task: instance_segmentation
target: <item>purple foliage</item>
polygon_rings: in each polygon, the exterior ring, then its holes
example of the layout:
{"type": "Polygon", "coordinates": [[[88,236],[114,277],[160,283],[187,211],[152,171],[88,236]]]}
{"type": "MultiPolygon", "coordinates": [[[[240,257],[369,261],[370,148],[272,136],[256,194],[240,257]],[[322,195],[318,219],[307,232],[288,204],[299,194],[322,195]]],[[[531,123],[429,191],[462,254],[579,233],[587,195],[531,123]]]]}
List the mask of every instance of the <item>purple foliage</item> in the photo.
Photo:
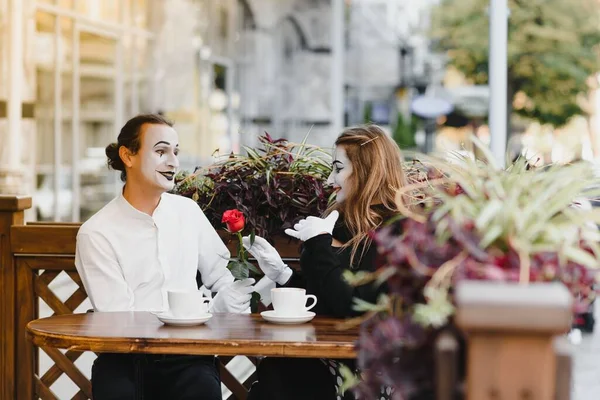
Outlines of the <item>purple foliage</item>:
{"type": "Polygon", "coordinates": [[[224,211],[233,208],[240,210],[246,217],[246,232],[254,230],[256,234],[268,238],[278,235],[283,235],[284,230],[292,227],[299,220],[308,216],[321,215],[326,210],[332,191],[326,184],[327,172],[323,169],[313,168],[309,161],[304,161],[292,167],[295,160],[285,139],[274,139],[267,134],[259,138],[264,147],[256,151],[264,162],[260,164],[250,162],[250,157],[236,156],[210,167],[205,176],[211,179],[212,188],[204,187],[201,191],[190,185],[186,185],[186,189],[180,189],[177,193],[190,198],[197,196],[197,202],[215,228],[221,226],[220,219],[224,211]]]}

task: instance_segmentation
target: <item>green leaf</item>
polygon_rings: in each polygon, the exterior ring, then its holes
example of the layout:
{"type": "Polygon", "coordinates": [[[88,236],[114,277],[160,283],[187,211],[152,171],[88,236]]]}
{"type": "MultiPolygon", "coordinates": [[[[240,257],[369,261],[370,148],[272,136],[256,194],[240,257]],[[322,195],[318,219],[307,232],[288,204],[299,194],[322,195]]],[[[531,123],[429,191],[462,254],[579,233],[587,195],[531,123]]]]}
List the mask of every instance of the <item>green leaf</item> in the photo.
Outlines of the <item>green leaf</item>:
{"type": "Polygon", "coordinates": [[[232,260],[227,266],[236,280],[241,280],[245,279],[249,277],[249,271],[244,262],[241,262],[237,260],[232,260]]]}
{"type": "Polygon", "coordinates": [[[388,310],[389,306],[389,297],[386,295],[381,295],[378,299],[377,304],[373,304],[359,298],[354,297],[353,302],[354,303],[353,308],[355,311],[364,312],[371,311],[376,312],[380,312],[388,310]]]}
{"type": "Polygon", "coordinates": [[[250,262],[246,260],[244,260],[243,263],[244,267],[248,270],[251,271],[260,276],[264,275],[262,271],[261,271],[255,266],[250,262]]]}
{"type": "Polygon", "coordinates": [[[503,230],[501,226],[497,225],[494,225],[490,228],[489,228],[483,237],[480,242],[480,248],[481,246],[484,250],[485,249],[496,240],[498,239],[503,232],[503,230]]]}
{"type": "Polygon", "coordinates": [[[343,278],[348,284],[352,286],[356,286],[362,284],[366,281],[370,281],[372,278],[372,273],[365,271],[360,271],[354,272],[350,270],[346,269],[341,273],[343,278]]]}
{"type": "Polygon", "coordinates": [[[397,274],[398,272],[397,268],[388,267],[383,270],[383,271],[377,278],[375,282],[376,285],[380,285],[387,281],[389,278],[397,274]]]}
{"type": "Polygon", "coordinates": [[[497,170],[500,168],[499,167],[495,158],[493,154],[487,145],[484,144],[477,136],[473,136],[471,139],[472,142],[475,146],[485,157],[486,161],[490,164],[492,168],[497,170]]]}
{"type": "Polygon", "coordinates": [[[344,394],[348,390],[358,385],[362,380],[355,374],[344,364],[339,364],[339,372],[342,378],[342,384],[339,388],[339,394],[344,394]]]}
{"type": "Polygon", "coordinates": [[[581,264],[589,268],[599,268],[598,260],[589,253],[581,249],[569,246],[564,249],[564,255],[570,260],[576,263],[581,264]]]}
{"type": "Polygon", "coordinates": [[[272,170],[269,168],[264,172],[266,172],[265,177],[266,175],[266,179],[267,185],[270,185],[271,179],[272,170]]]}
{"type": "Polygon", "coordinates": [[[254,244],[255,240],[255,232],[256,231],[252,230],[250,236],[250,246],[252,246],[254,244]]]}
{"type": "Polygon", "coordinates": [[[481,212],[478,216],[476,220],[476,227],[481,230],[484,227],[495,217],[497,213],[501,211],[503,207],[503,203],[500,201],[495,199],[490,201],[486,204],[481,212]]]}
{"type": "Polygon", "coordinates": [[[254,149],[248,147],[244,147],[244,148],[248,154],[249,158],[253,160],[258,164],[262,166],[266,165],[265,164],[265,160],[264,162],[262,155],[261,157],[254,149]]]}
{"type": "Polygon", "coordinates": [[[436,222],[440,221],[449,211],[451,207],[451,205],[450,204],[446,202],[432,213],[432,220],[436,222]]]}

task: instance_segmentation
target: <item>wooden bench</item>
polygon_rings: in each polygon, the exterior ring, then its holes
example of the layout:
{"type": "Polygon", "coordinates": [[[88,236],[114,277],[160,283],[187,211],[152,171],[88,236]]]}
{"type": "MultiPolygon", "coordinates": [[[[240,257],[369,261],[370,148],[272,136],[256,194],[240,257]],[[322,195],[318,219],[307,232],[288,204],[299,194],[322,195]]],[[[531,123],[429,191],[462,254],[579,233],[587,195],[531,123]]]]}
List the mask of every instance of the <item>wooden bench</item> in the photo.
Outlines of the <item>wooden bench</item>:
{"type": "MultiPolygon", "coordinates": [[[[39,350],[26,339],[25,328],[27,323],[39,317],[39,303],[41,299],[56,314],[71,314],[88,298],[74,266],[75,239],[79,224],[24,223],[24,211],[32,205],[30,197],[0,196],[0,400],[29,399],[56,399],[50,388],[64,374],[78,387],[73,399],[86,399],[91,397],[91,385],[85,374],[74,364],[83,353],[69,350],[64,353],[56,349],[46,348],[41,349],[54,363],[40,376],[39,350]],[[61,274],[68,276],[74,283],[75,290],[65,299],[60,299],[49,286],[61,274]]],[[[465,389],[468,399],[475,400],[485,399],[526,398],[545,400],[568,400],[570,389],[570,352],[553,348],[553,337],[568,330],[569,322],[564,320],[570,305],[551,300],[558,294],[556,287],[545,288],[543,300],[532,302],[523,291],[506,293],[514,296],[509,303],[500,298],[496,303],[485,302],[490,290],[467,286],[457,288],[457,293],[461,294],[457,318],[466,334],[468,347],[467,383],[465,389]],[[517,315],[521,319],[503,321],[505,325],[499,326],[489,316],[499,310],[509,315],[517,315]],[[522,369],[515,374],[522,360],[534,360],[546,367],[522,369]],[[542,324],[531,323],[539,313],[541,303],[545,318],[542,324]]],[[[457,342],[452,336],[442,335],[436,346],[436,379],[438,400],[453,399],[456,383],[457,342]]],[[[240,382],[228,372],[226,365],[229,360],[222,359],[222,379],[234,398],[246,399],[249,380],[240,382]]],[[[282,241],[275,244],[282,255],[291,263],[297,262],[298,244],[282,241]]]]}

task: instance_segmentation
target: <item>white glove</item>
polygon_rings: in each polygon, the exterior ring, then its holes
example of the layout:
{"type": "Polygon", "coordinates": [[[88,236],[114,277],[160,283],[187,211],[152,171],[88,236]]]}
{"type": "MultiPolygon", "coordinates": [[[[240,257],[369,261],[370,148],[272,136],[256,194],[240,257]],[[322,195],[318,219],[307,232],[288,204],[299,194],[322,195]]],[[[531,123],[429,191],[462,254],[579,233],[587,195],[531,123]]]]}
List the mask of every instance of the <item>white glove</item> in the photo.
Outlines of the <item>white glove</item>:
{"type": "Polygon", "coordinates": [[[212,302],[211,312],[218,312],[241,313],[245,312],[250,306],[251,295],[254,290],[253,284],[256,281],[252,278],[248,278],[240,281],[236,281],[224,287],[218,291],[212,302]]]}
{"type": "Polygon", "coordinates": [[[250,236],[242,237],[242,243],[244,247],[252,256],[256,258],[260,268],[269,279],[282,285],[288,282],[292,274],[292,270],[284,263],[277,251],[268,241],[261,237],[255,235],[255,239],[252,245],[250,243],[250,236]]]}
{"type": "Polygon", "coordinates": [[[339,216],[339,212],[335,210],[324,219],[316,217],[310,216],[294,225],[294,229],[286,229],[285,233],[302,241],[306,241],[318,235],[325,233],[332,234],[333,229],[339,216]]]}

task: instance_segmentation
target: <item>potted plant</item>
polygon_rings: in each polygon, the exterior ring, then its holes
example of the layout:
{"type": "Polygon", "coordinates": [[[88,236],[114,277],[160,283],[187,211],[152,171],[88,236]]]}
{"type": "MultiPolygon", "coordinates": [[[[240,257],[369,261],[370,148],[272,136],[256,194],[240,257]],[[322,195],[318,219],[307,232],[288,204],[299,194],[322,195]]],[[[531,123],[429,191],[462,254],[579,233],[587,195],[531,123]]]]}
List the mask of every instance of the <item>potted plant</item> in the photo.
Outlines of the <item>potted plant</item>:
{"type": "Polygon", "coordinates": [[[376,304],[357,303],[358,309],[366,311],[365,316],[354,323],[361,323],[361,334],[357,344],[358,364],[361,371],[361,379],[350,378],[347,383],[363,398],[374,398],[382,385],[392,386],[398,399],[433,398],[434,386],[433,342],[441,330],[449,330],[460,336],[453,323],[455,285],[462,280],[485,280],[525,285],[543,282],[561,282],[572,292],[576,313],[586,307],[596,294],[594,269],[600,264],[599,234],[595,223],[600,221],[597,211],[579,209],[577,200],[594,194],[599,186],[591,168],[583,163],[542,169],[529,169],[525,160],[520,159],[505,169],[498,168],[486,148],[478,144],[488,162],[461,158],[457,163],[421,155],[420,160],[434,172],[429,178],[404,187],[397,197],[405,215],[392,221],[372,235],[382,261],[377,271],[369,276],[348,274],[349,281],[359,285],[374,280],[387,283],[389,293],[376,304]],[[429,201],[427,207],[414,208],[406,204],[406,195],[427,187],[435,201],[429,201]]]}
{"type": "Polygon", "coordinates": [[[300,219],[312,215],[320,215],[325,211],[331,199],[332,191],[325,183],[331,171],[331,154],[318,147],[304,143],[293,143],[283,139],[273,139],[268,133],[258,139],[261,145],[257,149],[245,147],[246,154],[231,154],[211,165],[197,169],[192,175],[185,172],[180,173],[176,179],[175,193],[191,198],[197,202],[213,225],[218,229],[222,226],[221,219],[224,212],[230,209],[236,209],[243,213],[246,222],[244,233],[253,232],[272,241],[286,229],[291,227],[300,219]]]}

